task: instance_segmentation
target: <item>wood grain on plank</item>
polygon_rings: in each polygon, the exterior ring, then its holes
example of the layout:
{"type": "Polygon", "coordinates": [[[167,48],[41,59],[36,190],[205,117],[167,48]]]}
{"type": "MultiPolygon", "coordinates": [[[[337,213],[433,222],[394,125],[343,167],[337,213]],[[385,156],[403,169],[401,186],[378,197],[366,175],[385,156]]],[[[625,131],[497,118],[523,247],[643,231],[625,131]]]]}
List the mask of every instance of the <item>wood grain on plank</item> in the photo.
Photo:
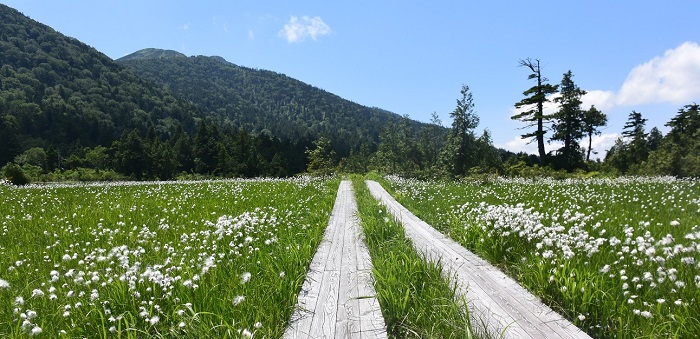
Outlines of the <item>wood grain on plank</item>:
{"type": "Polygon", "coordinates": [[[406,234],[412,241],[416,249],[430,259],[441,264],[447,274],[455,276],[461,293],[466,297],[473,321],[477,324],[485,324],[487,333],[502,335],[507,338],[591,338],[587,334],[547,306],[512,279],[493,266],[425,223],[392,198],[376,181],[366,181],[373,196],[387,207],[395,218],[404,225],[406,234]]]}
{"type": "Polygon", "coordinates": [[[374,288],[371,259],[364,243],[357,213],[357,206],[350,181],[343,181],[340,185],[333,210],[322,240],[309,268],[306,279],[298,296],[297,305],[282,338],[386,338],[386,329],[374,288]]]}

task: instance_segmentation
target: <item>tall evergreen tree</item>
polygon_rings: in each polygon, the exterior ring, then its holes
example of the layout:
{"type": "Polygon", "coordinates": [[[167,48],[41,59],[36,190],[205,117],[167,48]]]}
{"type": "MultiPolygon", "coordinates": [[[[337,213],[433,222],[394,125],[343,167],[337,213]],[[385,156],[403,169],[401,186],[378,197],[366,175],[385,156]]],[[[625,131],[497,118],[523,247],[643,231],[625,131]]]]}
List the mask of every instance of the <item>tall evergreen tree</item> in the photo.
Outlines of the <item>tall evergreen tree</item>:
{"type": "MultiPolygon", "coordinates": [[[[668,144],[666,153],[671,154],[670,174],[685,177],[700,177],[700,105],[694,104],[685,106],[679,110],[678,114],[665,125],[671,127],[671,131],[667,134],[668,144]]],[[[663,148],[658,151],[664,151],[663,148]]]]}
{"type": "Polygon", "coordinates": [[[561,96],[553,100],[559,104],[559,110],[554,115],[555,121],[553,127],[554,133],[551,139],[563,142],[563,147],[559,149],[559,155],[562,160],[562,167],[570,171],[580,164],[582,157],[578,141],[584,136],[584,125],[583,120],[584,113],[581,109],[581,97],[587,93],[574,83],[570,69],[563,77],[560,87],[561,96]]]}
{"type": "Polygon", "coordinates": [[[331,140],[326,137],[322,137],[314,142],[315,148],[312,150],[307,150],[307,154],[309,158],[309,162],[307,170],[312,173],[328,174],[332,173],[336,165],[336,153],[332,146],[331,140]]]}
{"type": "Polygon", "coordinates": [[[511,119],[523,121],[528,124],[525,128],[536,126],[536,129],[532,132],[521,135],[522,139],[530,139],[537,142],[540,161],[544,161],[546,155],[544,143],[544,136],[546,132],[544,129],[544,124],[548,119],[544,114],[544,104],[549,101],[546,96],[556,93],[558,89],[558,85],[552,85],[547,83],[548,79],[542,76],[541,68],[539,59],[533,60],[529,58],[523,60],[519,60],[519,66],[528,68],[532,72],[527,79],[536,79],[537,84],[522,93],[527,97],[515,104],[516,109],[525,108],[528,110],[510,117],[511,119]]]}
{"type": "Polygon", "coordinates": [[[422,129],[420,137],[420,149],[423,161],[423,169],[431,173],[435,173],[437,171],[438,163],[438,157],[441,150],[445,143],[446,133],[447,130],[442,126],[442,122],[436,112],[432,112],[431,117],[430,124],[422,129]]]}
{"type": "Polygon", "coordinates": [[[115,167],[119,172],[130,176],[140,180],[144,178],[151,165],[149,159],[145,145],[137,129],[134,129],[129,132],[124,132],[119,140],[113,143],[113,148],[115,167]]]}
{"type": "Polygon", "coordinates": [[[657,127],[653,127],[648,135],[647,140],[647,148],[648,148],[650,152],[654,151],[659,148],[663,139],[663,135],[659,129],[657,127]]]}
{"type": "Polygon", "coordinates": [[[589,142],[587,150],[586,161],[590,161],[590,156],[592,149],[592,135],[601,135],[601,131],[597,128],[602,127],[607,125],[607,116],[599,110],[592,105],[584,114],[583,119],[583,126],[584,132],[588,135],[589,142]]]}
{"type": "Polygon", "coordinates": [[[631,165],[638,164],[647,159],[648,155],[647,134],[644,129],[647,119],[643,118],[640,112],[632,111],[629,115],[626,123],[623,128],[622,136],[626,139],[626,146],[625,150],[630,163],[627,167],[631,165]]]}
{"type": "Polygon", "coordinates": [[[450,115],[453,120],[452,127],[448,135],[447,143],[443,150],[442,154],[443,163],[448,173],[455,177],[466,175],[469,168],[477,165],[477,161],[475,149],[476,138],[473,130],[478,126],[479,121],[479,117],[475,114],[472,93],[467,85],[463,85],[460,92],[462,96],[457,102],[457,107],[450,115]]]}

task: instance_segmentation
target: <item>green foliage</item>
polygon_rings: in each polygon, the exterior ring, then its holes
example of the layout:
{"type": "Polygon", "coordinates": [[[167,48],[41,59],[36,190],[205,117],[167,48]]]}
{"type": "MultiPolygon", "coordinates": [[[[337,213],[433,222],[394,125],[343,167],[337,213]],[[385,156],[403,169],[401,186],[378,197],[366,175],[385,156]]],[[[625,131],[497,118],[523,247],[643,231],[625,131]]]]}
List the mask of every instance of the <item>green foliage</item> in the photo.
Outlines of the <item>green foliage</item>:
{"type": "Polygon", "coordinates": [[[667,124],[672,130],[659,143],[657,133],[650,133],[647,143],[649,149],[658,143],[658,147],[650,152],[647,160],[639,165],[640,172],[647,174],[667,174],[683,177],[700,177],[700,116],[698,104],[687,105],[680,109],[677,115],[667,124]]]}
{"type": "MultiPolygon", "coordinates": [[[[267,129],[275,136],[283,140],[299,141],[305,138],[315,140],[323,136],[330,138],[338,155],[345,158],[350,150],[364,143],[371,145],[378,143],[381,126],[391,122],[397,123],[401,120],[401,116],[376,108],[365,107],[276,72],[247,68],[227,62],[221,58],[200,56],[191,57],[173,56],[169,57],[165,51],[150,50],[137,52],[117,61],[145,78],[166,86],[175,94],[194,103],[218,126],[228,126],[240,128],[257,133],[267,129]]],[[[424,126],[411,120],[412,126],[424,126]]]]}
{"type": "Polygon", "coordinates": [[[63,35],[46,26],[39,23],[4,5],[0,5],[0,120],[0,143],[9,147],[0,148],[0,164],[10,161],[24,150],[34,147],[48,148],[49,144],[66,153],[76,140],[89,147],[100,145],[107,146],[124,131],[136,128],[144,131],[150,122],[158,129],[166,131],[179,123],[191,131],[194,127],[193,106],[175,98],[172,94],[152,82],[144,80],[94,49],[74,39],[63,35]]]}
{"type": "Polygon", "coordinates": [[[0,264],[3,268],[1,278],[10,284],[0,288],[0,338],[28,338],[32,327],[39,326],[46,337],[135,338],[241,338],[241,329],[247,329],[256,338],[280,338],[289,319],[308,267],[326,228],[338,187],[338,180],[302,178],[287,180],[240,180],[187,183],[120,183],[80,185],[44,185],[19,189],[0,185],[0,214],[4,218],[3,231],[7,236],[0,237],[0,264]],[[90,272],[84,276],[79,272],[90,266],[90,272]],[[27,319],[32,325],[21,325],[27,319]]]}
{"type": "Polygon", "coordinates": [[[393,219],[383,206],[378,205],[360,176],[352,176],[353,185],[356,192],[359,214],[368,248],[374,268],[373,273],[377,295],[387,327],[387,334],[393,338],[474,338],[474,331],[471,325],[466,301],[457,297],[454,280],[444,277],[449,275],[436,263],[428,261],[415,252],[401,225],[393,219]]]}
{"type": "Polygon", "coordinates": [[[309,160],[307,171],[316,174],[330,174],[334,172],[337,164],[337,156],[332,147],[331,140],[325,137],[321,137],[313,143],[315,147],[313,150],[308,149],[306,152],[309,160]]]}
{"type": "Polygon", "coordinates": [[[700,193],[697,180],[677,180],[670,178],[625,178],[612,179],[561,180],[541,179],[500,179],[493,185],[467,181],[454,182],[406,180],[397,178],[387,180],[395,191],[394,196],[407,208],[454,240],[500,267],[524,286],[593,337],[620,338],[694,337],[700,330],[700,320],[696,317],[698,310],[696,281],[699,277],[695,267],[700,256],[694,249],[700,241],[694,236],[700,217],[696,200],[700,193]]]}
{"type": "Polygon", "coordinates": [[[497,150],[492,146],[490,135],[487,130],[479,139],[475,135],[474,130],[478,125],[479,119],[474,111],[474,107],[472,95],[467,85],[463,85],[461,91],[462,97],[457,100],[457,106],[451,114],[453,120],[452,127],[448,134],[447,141],[440,155],[445,172],[454,178],[462,177],[468,174],[471,168],[478,166],[482,168],[492,168],[500,166],[500,161],[497,150]]]}
{"type": "Polygon", "coordinates": [[[578,87],[572,79],[572,72],[568,71],[563,77],[560,87],[561,96],[553,100],[559,104],[559,110],[551,117],[554,119],[553,128],[554,133],[550,140],[562,141],[564,145],[558,151],[555,167],[563,168],[570,172],[582,164],[582,157],[581,148],[578,142],[584,135],[584,111],[580,109],[581,101],[581,97],[587,93],[578,87]]]}
{"type": "Polygon", "coordinates": [[[529,58],[519,61],[520,67],[527,67],[532,73],[528,75],[528,79],[536,79],[537,84],[522,93],[527,97],[515,104],[516,109],[526,108],[527,110],[515,115],[510,119],[523,121],[528,125],[524,128],[536,127],[536,130],[522,135],[522,139],[532,139],[537,141],[540,160],[545,160],[546,154],[544,144],[544,136],[546,132],[543,125],[551,119],[551,118],[544,115],[544,110],[543,105],[548,101],[547,96],[558,92],[558,85],[552,85],[547,83],[548,79],[542,76],[539,58],[534,60],[529,58]]]}
{"type": "Polygon", "coordinates": [[[8,181],[14,185],[18,185],[19,186],[29,184],[30,181],[20,166],[14,163],[7,163],[2,169],[4,179],[8,181]]]}
{"type": "Polygon", "coordinates": [[[14,162],[20,165],[30,165],[37,166],[44,170],[48,169],[47,168],[47,155],[43,148],[38,147],[34,147],[27,150],[21,154],[16,157],[14,162]]]}
{"type": "MultiPolygon", "coordinates": [[[[601,131],[597,128],[602,127],[607,125],[607,116],[599,110],[592,105],[588,110],[584,112],[583,119],[583,127],[584,133],[588,136],[589,140],[586,157],[586,162],[590,162],[590,155],[592,152],[592,139],[593,135],[600,135],[601,131]]],[[[592,153],[597,154],[597,151],[592,153]]]]}

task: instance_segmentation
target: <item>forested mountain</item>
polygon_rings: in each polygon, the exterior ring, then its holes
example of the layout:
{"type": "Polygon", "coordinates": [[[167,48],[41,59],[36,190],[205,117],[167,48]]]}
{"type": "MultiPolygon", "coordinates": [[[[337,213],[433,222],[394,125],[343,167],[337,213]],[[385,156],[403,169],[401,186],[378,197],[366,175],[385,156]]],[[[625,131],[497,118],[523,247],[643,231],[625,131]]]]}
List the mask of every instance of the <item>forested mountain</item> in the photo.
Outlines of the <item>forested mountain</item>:
{"type": "Polygon", "coordinates": [[[399,123],[401,116],[376,108],[371,108],[343,99],[338,96],[276,72],[247,68],[227,62],[222,58],[199,56],[183,58],[178,52],[149,49],[136,52],[117,61],[147,79],[156,81],[218,119],[219,124],[227,124],[258,132],[268,131],[283,139],[297,140],[304,138],[315,140],[322,136],[330,138],[341,156],[346,155],[349,150],[364,142],[371,144],[378,143],[381,128],[390,122],[399,123]]]}
{"type": "Polygon", "coordinates": [[[12,160],[16,155],[31,147],[53,148],[67,152],[78,145],[87,146],[103,145],[108,146],[124,132],[136,128],[144,132],[151,123],[160,133],[173,132],[181,125],[185,131],[194,132],[197,110],[195,106],[175,97],[161,86],[140,77],[93,48],[75,39],[63,35],[49,27],[39,23],[4,5],[0,6],[0,107],[0,165],[12,160]]]}

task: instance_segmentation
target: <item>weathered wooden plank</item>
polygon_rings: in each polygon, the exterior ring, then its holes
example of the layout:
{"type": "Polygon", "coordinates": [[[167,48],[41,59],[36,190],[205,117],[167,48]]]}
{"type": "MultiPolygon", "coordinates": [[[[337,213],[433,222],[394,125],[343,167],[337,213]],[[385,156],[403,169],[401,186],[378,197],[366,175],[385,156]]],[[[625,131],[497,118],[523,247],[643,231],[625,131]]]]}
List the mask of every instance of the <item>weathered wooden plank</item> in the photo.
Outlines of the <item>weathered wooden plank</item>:
{"type": "Polygon", "coordinates": [[[376,296],[371,275],[372,267],[369,254],[363,241],[361,228],[357,216],[357,206],[350,181],[343,181],[340,185],[331,217],[323,239],[313,259],[298,298],[297,305],[283,336],[285,338],[386,338],[386,328],[376,296]]]}
{"type": "Polygon", "coordinates": [[[373,196],[388,207],[393,216],[404,225],[406,234],[412,241],[416,249],[430,259],[443,265],[445,272],[456,277],[460,292],[466,296],[472,317],[475,322],[485,324],[489,333],[502,334],[507,338],[590,338],[591,337],[542,303],[534,296],[512,279],[490,264],[442,234],[418,218],[392,198],[379,184],[373,181],[367,181],[368,186],[373,196]]]}
{"type": "MultiPolygon", "coordinates": [[[[345,210],[346,212],[343,218],[344,225],[342,235],[342,261],[340,264],[340,273],[341,279],[339,293],[339,301],[337,314],[336,333],[336,337],[341,338],[359,338],[359,303],[357,299],[357,261],[355,247],[355,239],[354,234],[357,226],[354,219],[354,213],[357,209],[354,199],[345,199],[346,203],[345,210]]],[[[350,190],[345,194],[353,194],[350,190]]]]}

